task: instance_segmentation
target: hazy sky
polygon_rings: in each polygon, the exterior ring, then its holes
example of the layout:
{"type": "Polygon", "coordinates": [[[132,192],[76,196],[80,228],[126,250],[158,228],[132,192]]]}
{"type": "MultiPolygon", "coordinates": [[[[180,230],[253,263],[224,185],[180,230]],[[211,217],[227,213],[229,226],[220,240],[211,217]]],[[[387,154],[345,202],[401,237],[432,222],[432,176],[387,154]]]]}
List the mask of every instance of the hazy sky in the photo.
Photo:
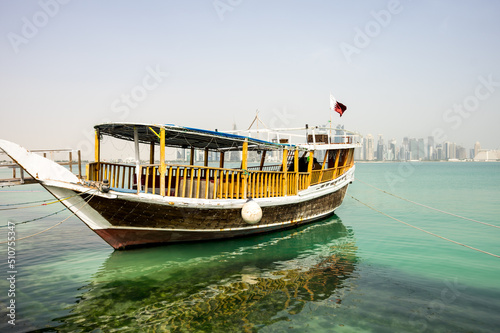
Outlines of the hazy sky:
{"type": "Polygon", "coordinates": [[[81,148],[87,151],[93,143],[89,138],[93,124],[112,121],[167,123],[212,129],[231,129],[234,121],[239,128],[248,127],[258,108],[261,118],[271,127],[325,124],[330,117],[329,92],[349,108],[343,117],[334,116],[334,123],[365,134],[383,134],[385,139],[396,138],[399,144],[404,136],[425,137],[435,134],[437,142],[449,140],[471,149],[477,140],[485,148],[500,148],[500,1],[301,1],[285,0],[98,1],[58,0],[22,1],[0,0],[0,82],[1,138],[16,142],[28,148],[81,148]]]}

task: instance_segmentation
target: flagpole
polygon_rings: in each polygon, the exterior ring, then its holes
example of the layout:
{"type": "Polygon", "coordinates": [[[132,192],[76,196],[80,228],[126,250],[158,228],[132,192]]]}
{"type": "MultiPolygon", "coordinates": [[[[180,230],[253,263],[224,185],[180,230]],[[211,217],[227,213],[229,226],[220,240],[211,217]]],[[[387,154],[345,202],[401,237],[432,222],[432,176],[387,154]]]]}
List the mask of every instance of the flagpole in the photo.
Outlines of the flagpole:
{"type": "MultiPolygon", "coordinates": [[[[330,94],[330,107],[331,111],[334,111],[340,114],[341,117],[343,114],[347,109],[347,107],[343,104],[339,102],[335,99],[331,93],[330,94]]],[[[330,138],[331,140],[332,132],[332,117],[330,112],[330,138]]]]}
{"type": "MultiPolygon", "coordinates": [[[[330,142],[328,143],[333,143],[331,142],[332,140],[331,138],[332,134],[332,114],[333,108],[332,110],[332,105],[330,105],[330,131],[329,140],[330,142]]],[[[330,104],[332,104],[332,95],[330,91],[330,104]]]]}
{"type": "Polygon", "coordinates": [[[330,142],[328,143],[332,143],[331,140],[332,142],[332,137],[331,139],[332,135],[332,112],[330,112],[330,140],[329,140],[330,142]]]}

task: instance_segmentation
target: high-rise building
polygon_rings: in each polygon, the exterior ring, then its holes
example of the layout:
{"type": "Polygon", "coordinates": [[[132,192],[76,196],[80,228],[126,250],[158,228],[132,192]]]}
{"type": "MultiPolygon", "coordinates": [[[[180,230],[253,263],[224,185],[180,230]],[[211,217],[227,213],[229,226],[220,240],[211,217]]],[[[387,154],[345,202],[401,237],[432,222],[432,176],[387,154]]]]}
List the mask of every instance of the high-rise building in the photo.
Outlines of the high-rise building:
{"type": "Polygon", "coordinates": [[[427,157],[429,160],[433,160],[434,150],[434,136],[428,136],[427,149],[427,157]]]}
{"type": "Polygon", "coordinates": [[[456,158],[460,160],[465,160],[467,157],[466,150],[465,148],[461,146],[457,146],[456,151],[456,158]]]}
{"type": "Polygon", "coordinates": [[[424,139],[423,138],[419,138],[421,139],[418,139],[418,159],[420,160],[424,160],[426,158],[425,151],[424,139]]]}
{"type": "Polygon", "coordinates": [[[374,147],[373,136],[370,134],[368,134],[365,139],[365,159],[368,160],[374,160],[374,147]]]}
{"type": "Polygon", "coordinates": [[[402,145],[399,149],[398,154],[398,159],[402,161],[408,160],[407,159],[407,151],[406,147],[402,145]]]}
{"type": "Polygon", "coordinates": [[[410,160],[418,160],[418,143],[416,139],[415,138],[411,138],[409,141],[410,160]]]}
{"type": "Polygon", "coordinates": [[[456,156],[457,148],[456,143],[452,142],[450,144],[450,157],[448,158],[452,159],[456,159],[458,157],[456,156]]]}
{"type": "Polygon", "coordinates": [[[379,137],[377,145],[377,160],[379,161],[383,161],[384,159],[384,146],[383,135],[381,134],[379,134],[379,137]]]}
{"type": "Polygon", "coordinates": [[[456,144],[452,142],[446,141],[443,145],[444,155],[444,159],[448,159],[446,160],[452,159],[456,159],[456,144]]]}
{"type": "Polygon", "coordinates": [[[404,136],[402,144],[402,149],[403,151],[401,152],[402,158],[402,160],[409,160],[410,158],[410,151],[409,138],[404,136]]]}
{"type": "Polygon", "coordinates": [[[435,149],[434,160],[442,160],[444,159],[443,150],[443,146],[441,144],[437,144],[435,149]]]}
{"type": "Polygon", "coordinates": [[[474,146],[474,156],[473,158],[480,152],[481,148],[481,146],[479,142],[476,142],[474,146]]]}
{"type": "Polygon", "coordinates": [[[398,158],[397,146],[396,145],[396,141],[393,137],[393,139],[389,140],[388,144],[387,155],[387,160],[397,160],[398,158]]]}

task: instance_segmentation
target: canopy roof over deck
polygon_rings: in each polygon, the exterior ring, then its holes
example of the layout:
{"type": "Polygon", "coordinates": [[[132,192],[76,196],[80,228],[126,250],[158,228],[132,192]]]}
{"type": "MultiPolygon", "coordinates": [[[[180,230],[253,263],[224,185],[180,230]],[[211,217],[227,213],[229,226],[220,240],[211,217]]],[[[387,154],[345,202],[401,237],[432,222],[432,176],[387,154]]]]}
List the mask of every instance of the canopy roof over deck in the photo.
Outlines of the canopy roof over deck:
{"type": "Polygon", "coordinates": [[[233,134],[215,131],[178,126],[170,124],[163,125],[153,124],[127,123],[107,123],[96,125],[94,128],[99,131],[99,135],[107,135],[116,138],[129,141],[133,141],[137,130],[138,142],[148,144],[152,142],[160,144],[160,128],[165,128],[165,146],[179,148],[188,148],[205,149],[217,151],[225,151],[242,150],[243,144],[248,139],[248,150],[280,150],[285,148],[299,149],[304,150],[295,145],[289,144],[276,143],[233,134]]]}

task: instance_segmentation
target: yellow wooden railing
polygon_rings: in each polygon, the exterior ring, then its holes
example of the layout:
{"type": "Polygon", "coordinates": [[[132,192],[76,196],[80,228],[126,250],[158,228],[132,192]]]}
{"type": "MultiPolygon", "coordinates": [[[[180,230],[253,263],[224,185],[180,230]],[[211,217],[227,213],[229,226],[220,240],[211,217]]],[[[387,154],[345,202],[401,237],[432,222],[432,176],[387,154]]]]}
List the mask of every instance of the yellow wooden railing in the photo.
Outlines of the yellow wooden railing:
{"type": "MultiPolygon", "coordinates": [[[[317,170],[313,170],[311,173],[311,179],[309,185],[313,185],[329,181],[334,179],[342,175],[354,165],[353,153],[353,149],[345,151],[345,156],[343,156],[343,160],[342,164],[332,168],[317,170]]],[[[337,157],[336,163],[338,163],[338,159],[337,157]]]]}
{"type": "Polygon", "coordinates": [[[135,166],[131,165],[111,163],[99,162],[95,162],[87,164],[87,180],[101,181],[107,179],[111,187],[126,189],[132,189],[133,182],[135,170],[135,166]]]}
{"type": "MultiPolygon", "coordinates": [[[[165,195],[175,197],[214,199],[264,198],[294,195],[310,186],[335,179],[347,171],[353,164],[352,151],[346,151],[342,159],[342,164],[332,168],[319,170],[312,170],[312,172],[291,172],[258,170],[229,169],[204,166],[184,165],[166,165],[165,180],[165,195]]],[[[111,188],[155,194],[161,194],[161,187],[160,164],[131,165],[102,162],[88,163],[87,170],[87,180],[94,181],[101,181],[107,179],[111,188]],[[137,170],[142,177],[136,176],[137,170]]]]}
{"type": "MultiPolygon", "coordinates": [[[[282,164],[277,164],[275,165],[266,165],[262,166],[262,171],[281,171],[282,167],[282,164]]],[[[246,169],[251,170],[260,170],[261,167],[257,165],[258,166],[250,166],[246,169]]]]}

